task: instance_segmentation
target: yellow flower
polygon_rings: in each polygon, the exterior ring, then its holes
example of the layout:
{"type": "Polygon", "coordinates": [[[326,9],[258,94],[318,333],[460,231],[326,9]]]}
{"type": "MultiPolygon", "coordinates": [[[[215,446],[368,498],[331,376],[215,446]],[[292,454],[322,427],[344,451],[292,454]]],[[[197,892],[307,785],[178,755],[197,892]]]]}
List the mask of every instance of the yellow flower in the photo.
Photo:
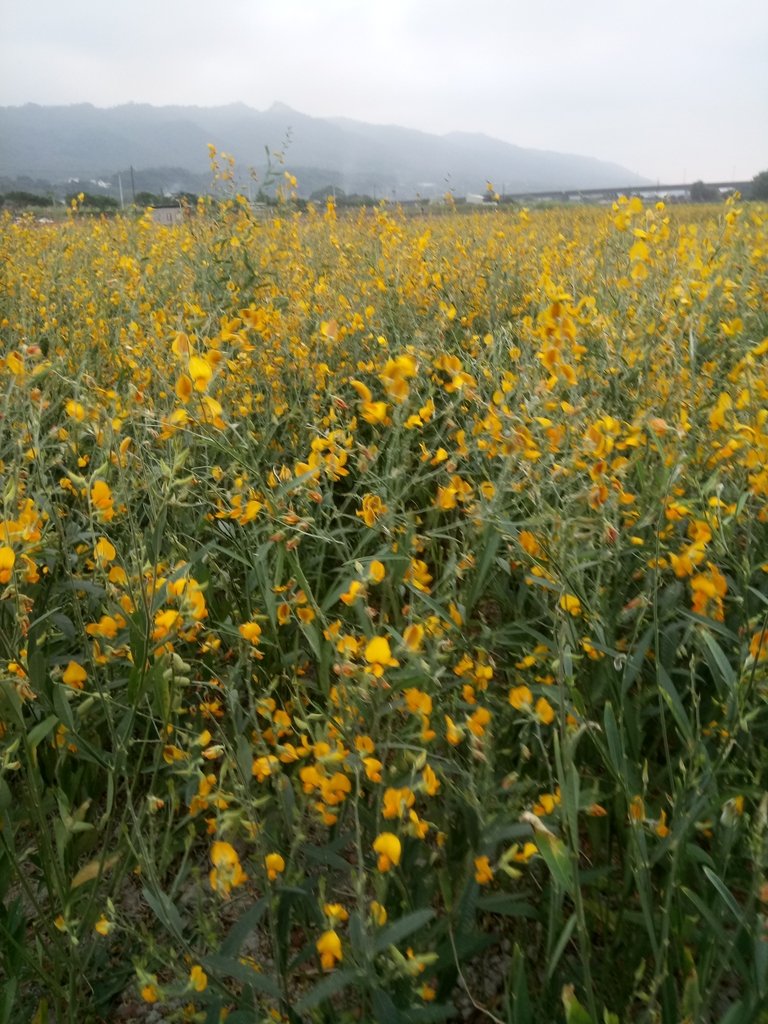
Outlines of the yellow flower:
{"type": "Polygon", "coordinates": [[[141,987],[140,993],[142,1000],[147,1003],[152,1004],[156,1003],[159,999],[159,991],[155,982],[149,982],[141,987]]]}
{"type": "Polygon", "coordinates": [[[13,569],[16,559],[15,553],[11,547],[4,545],[0,547],[0,583],[6,584],[10,581],[13,569]]]}
{"type": "Polygon", "coordinates": [[[340,599],[345,605],[350,606],[356,601],[358,597],[366,595],[364,585],[359,581],[355,580],[350,583],[348,590],[344,593],[340,595],[340,599]]]}
{"type": "Polygon", "coordinates": [[[428,822],[419,818],[417,813],[413,810],[409,810],[408,823],[406,827],[408,834],[413,836],[418,839],[423,840],[428,832],[430,827],[428,822]]]}
{"type": "Polygon", "coordinates": [[[210,365],[205,359],[194,355],[189,357],[189,375],[193,381],[195,390],[201,393],[205,391],[212,376],[212,370],[210,365]]]}
{"type": "Polygon", "coordinates": [[[208,980],[206,973],[200,965],[194,965],[191,969],[189,977],[189,984],[192,989],[198,993],[203,992],[207,988],[208,980]]]}
{"type": "Polygon", "coordinates": [[[373,782],[381,782],[382,778],[381,771],[383,767],[383,763],[374,757],[364,757],[363,761],[367,778],[373,782]]]}
{"type": "Polygon", "coordinates": [[[334,927],[345,922],[349,919],[349,915],[346,909],[341,904],[335,903],[325,903],[323,909],[324,913],[329,920],[329,924],[334,927]]]}
{"type": "Polygon", "coordinates": [[[529,687],[525,685],[520,685],[510,690],[508,698],[510,705],[517,710],[530,710],[533,702],[533,696],[529,687]]]}
{"type": "Polygon", "coordinates": [[[555,716],[555,711],[545,697],[541,697],[536,701],[535,708],[535,712],[541,723],[547,725],[551,724],[554,720],[555,716]]]}
{"type": "Polygon", "coordinates": [[[422,778],[425,790],[429,796],[435,796],[439,790],[441,783],[431,766],[427,764],[422,773],[422,778]]]}
{"type": "Polygon", "coordinates": [[[389,832],[385,832],[378,835],[372,845],[374,852],[378,854],[377,866],[379,871],[383,873],[388,871],[399,864],[402,850],[400,839],[394,834],[389,832]]]}
{"type": "Polygon", "coordinates": [[[102,615],[98,624],[90,624],[86,626],[86,634],[93,636],[99,636],[108,639],[114,639],[119,629],[124,623],[121,616],[119,621],[113,617],[108,615],[102,615]]]}
{"type": "Polygon", "coordinates": [[[643,799],[640,795],[636,795],[631,799],[629,807],[629,816],[631,821],[635,823],[642,822],[645,817],[645,808],[643,799]]]}
{"type": "Polygon", "coordinates": [[[381,677],[386,667],[394,667],[399,665],[399,662],[392,657],[389,643],[386,637],[380,637],[378,636],[371,639],[365,648],[364,657],[370,668],[374,676],[381,677]]]}
{"type": "Polygon", "coordinates": [[[337,961],[342,961],[342,953],[341,942],[336,932],[332,929],[324,932],[319,938],[316,943],[316,949],[320,956],[321,964],[323,970],[328,971],[333,970],[337,961]]]}
{"type": "Polygon", "coordinates": [[[375,750],[375,744],[371,737],[367,735],[362,735],[355,738],[355,749],[361,754],[373,754],[375,750]]]}
{"type": "Polygon", "coordinates": [[[474,677],[477,687],[482,691],[487,689],[489,683],[493,678],[493,668],[489,665],[479,663],[475,665],[475,672],[474,677]]]}
{"type": "Polygon", "coordinates": [[[73,400],[68,400],[65,406],[66,414],[77,422],[81,422],[85,419],[86,411],[82,404],[73,400]]]}
{"type": "Polygon", "coordinates": [[[453,670],[454,674],[460,678],[466,675],[474,668],[474,661],[465,653],[464,653],[458,663],[454,666],[453,670]]]}
{"type": "Polygon", "coordinates": [[[90,494],[91,503],[96,511],[100,514],[100,518],[105,521],[111,521],[114,517],[113,496],[109,486],[105,481],[96,480],[92,488],[90,494]]]}
{"type": "Polygon", "coordinates": [[[665,811],[661,810],[659,818],[655,824],[654,829],[655,833],[661,838],[665,838],[669,835],[670,830],[666,823],[667,821],[667,816],[665,811]]]}
{"type": "Polygon", "coordinates": [[[269,880],[272,881],[276,880],[280,874],[284,872],[285,868],[285,859],[278,853],[271,853],[265,856],[264,861],[269,880]]]}
{"type": "Polygon", "coordinates": [[[97,542],[94,547],[94,558],[99,565],[103,566],[107,565],[116,558],[116,549],[107,539],[102,537],[97,542]]]}
{"type": "Polygon", "coordinates": [[[402,787],[400,788],[387,788],[384,793],[382,815],[385,819],[399,819],[407,810],[413,806],[415,799],[413,792],[409,787],[402,787]]]}
{"type": "Polygon", "coordinates": [[[424,627],[419,624],[411,624],[404,629],[403,637],[403,641],[406,647],[413,653],[417,653],[420,651],[425,633],[424,627]]]}
{"type": "Polygon", "coordinates": [[[464,740],[464,730],[457,726],[451,718],[447,715],[445,715],[446,731],[446,739],[449,744],[453,746],[458,746],[464,740]]]}
{"type": "Polygon", "coordinates": [[[380,401],[373,402],[369,401],[365,401],[360,404],[360,414],[364,421],[372,425],[389,425],[391,422],[388,415],[388,407],[387,403],[380,401]]]}
{"type": "Polygon", "coordinates": [[[545,816],[551,814],[561,801],[559,786],[555,793],[545,793],[540,795],[536,804],[534,804],[533,813],[539,816],[545,816]]]}
{"type": "Polygon", "coordinates": [[[112,924],[103,913],[94,925],[94,929],[100,936],[107,936],[113,928],[112,924]]]}
{"type": "Polygon", "coordinates": [[[378,584],[382,582],[386,575],[386,570],[384,564],[378,560],[373,560],[368,567],[369,578],[376,584],[378,584]]]}
{"type": "Polygon", "coordinates": [[[561,609],[571,615],[578,618],[582,613],[582,606],[579,598],[572,594],[568,593],[561,595],[559,603],[561,609]]]}
{"type": "Polygon", "coordinates": [[[482,707],[478,707],[476,711],[467,719],[467,726],[474,735],[479,738],[483,736],[486,728],[491,719],[491,712],[486,708],[482,707]]]}
{"type": "Polygon", "coordinates": [[[408,710],[415,714],[429,715],[432,711],[433,704],[431,696],[416,688],[407,688],[403,693],[408,710]]]}
{"type": "Polygon", "coordinates": [[[761,630],[751,636],[749,649],[750,651],[750,657],[759,662],[768,660],[768,630],[761,630]]]}
{"type": "Polygon", "coordinates": [[[193,383],[187,375],[183,373],[178,378],[175,385],[175,392],[177,396],[183,404],[187,404],[193,393],[193,383]]]}
{"type": "Polygon", "coordinates": [[[538,846],[534,843],[529,841],[523,844],[522,848],[517,844],[513,844],[511,851],[513,860],[519,863],[527,863],[534,856],[538,854],[538,846]]]}
{"type": "Polygon", "coordinates": [[[250,621],[239,626],[238,629],[241,636],[252,644],[257,645],[262,634],[262,630],[259,624],[253,621],[250,621]]]}
{"type": "Polygon", "coordinates": [[[478,884],[483,885],[487,884],[493,880],[494,874],[493,869],[491,868],[488,856],[483,855],[479,857],[474,858],[475,878],[478,884]]]}
{"type": "Polygon", "coordinates": [[[163,749],[163,760],[169,765],[186,759],[189,755],[174,744],[166,744],[163,749]]]}
{"type": "Polygon", "coordinates": [[[62,679],[65,684],[76,689],[82,689],[83,685],[87,678],[87,672],[80,664],[74,661],[70,661],[63,673],[62,679]]]}
{"type": "Polygon", "coordinates": [[[212,889],[227,900],[232,888],[243,884],[248,877],[243,870],[236,852],[229,842],[217,841],[212,844],[210,856],[213,867],[209,874],[209,879],[212,889]]]}
{"type": "MultiPolygon", "coordinates": [[[[463,617],[455,602],[451,601],[448,608],[450,618],[457,627],[462,627],[464,623],[463,617]]],[[[464,560],[468,568],[475,563],[472,555],[466,557],[464,560]]]]}
{"type": "Polygon", "coordinates": [[[260,783],[273,774],[278,767],[279,762],[277,757],[273,755],[266,755],[255,758],[252,764],[252,774],[257,780],[260,783]]]}
{"type": "Polygon", "coordinates": [[[372,901],[370,907],[371,918],[375,924],[381,927],[386,923],[388,915],[386,909],[378,901],[372,901]]]}
{"type": "Polygon", "coordinates": [[[429,572],[427,564],[423,560],[417,559],[411,559],[409,566],[404,576],[404,580],[409,583],[416,589],[426,594],[432,593],[429,585],[432,581],[433,577],[429,572]]]}
{"type": "Polygon", "coordinates": [[[387,507],[383,501],[376,495],[368,493],[362,497],[362,509],[357,511],[356,515],[364,520],[365,526],[372,527],[388,511],[387,507]]]}

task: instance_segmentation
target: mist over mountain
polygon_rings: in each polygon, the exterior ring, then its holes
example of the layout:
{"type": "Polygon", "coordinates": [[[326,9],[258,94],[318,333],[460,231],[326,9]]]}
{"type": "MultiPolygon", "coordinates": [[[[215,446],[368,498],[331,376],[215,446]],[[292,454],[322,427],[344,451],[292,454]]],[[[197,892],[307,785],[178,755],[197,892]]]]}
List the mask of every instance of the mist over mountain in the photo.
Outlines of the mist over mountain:
{"type": "Polygon", "coordinates": [[[483,190],[488,179],[503,192],[641,185],[648,181],[620,166],[583,156],[522,148],[485,135],[457,132],[441,136],[390,125],[375,125],[343,118],[313,118],[277,102],[263,112],[239,103],[216,107],[129,105],[101,109],[90,104],[0,107],[0,177],[41,179],[58,182],[74,179],[110,182],[119,173],[125,174],[131,166],[143,176],[149,169],[159,188],[200,190],[200,181],[210,179],[208,143],[233,156],[240,179],[247,179],[250,168],[263,181],[267,165],[266,146],[272,154],[282,151],[285,163],[276,167],[296,175],[300,195],[307,195],[319,187],[334,186],[347,192],[399,198],[440,195],[449,188],[459,195],[483,190]]]}

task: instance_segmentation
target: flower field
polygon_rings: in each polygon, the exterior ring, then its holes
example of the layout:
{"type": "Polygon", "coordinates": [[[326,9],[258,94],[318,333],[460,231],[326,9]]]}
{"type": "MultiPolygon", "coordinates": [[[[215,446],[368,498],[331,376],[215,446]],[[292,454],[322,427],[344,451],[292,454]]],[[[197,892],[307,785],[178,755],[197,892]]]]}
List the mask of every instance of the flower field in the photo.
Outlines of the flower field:
{"type": "Polygon", "coordinates": [[[299,214],[288,203],[260,217],[237,196],[170,229],[132,218],[0,221],[0,1022],[144,1019],[206,1022],[439,1021],[755,1024],[768,1004],[768,214],[759,204],[664,208],[622,198],[612,208],[486,211],[410,217],[388,207],[342,217],[332,206],[299,214]]]}

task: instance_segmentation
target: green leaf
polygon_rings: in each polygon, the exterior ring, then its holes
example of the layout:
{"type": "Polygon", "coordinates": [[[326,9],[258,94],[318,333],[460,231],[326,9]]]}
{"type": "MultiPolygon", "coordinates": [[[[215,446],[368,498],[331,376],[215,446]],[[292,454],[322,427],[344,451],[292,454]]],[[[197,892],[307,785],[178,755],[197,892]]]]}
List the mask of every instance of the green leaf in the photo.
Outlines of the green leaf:
{"type": "Polygon", "coordinates": [[[7,978],[4,982],[0,1004],[0,1024],[11,1024],[13,1007],[16,1001],[16,994],[18,982],[18,978],[7,978]]]}
{"type": "Polygon", "coordinates": [[[303,847],[302,852],[308,859],[320,864],[330,867],[334,867],[343,870],[348,870],[349,866],[346,860],[340,857],[333,847],[338,845],[336,844],[320,847],[307,845],[303,847]]]}
{"type": "Polygon", "coordinates": [[[313,622],[308,624],[302,623],[300,627],[302,632],[309,644],[315,659],[320,660],[322,644],[320,633],[316,624],[313,622]]]}
{"type": "Polygon", "coordinates": [[[142,891],[146,901],[160,922],[169,931],[178,939],[183,939],[184,928],[182,920],[176,907],[167,894],[160,890],[153,892],[146,885],[142,891]]]}
{"type": "Polygon", "coordinates": [[[705,865],[702,871],[717,890],[723,901],[731,912],[737,922],[741,925],[745,925],[745,916],[743,908],[740,907],[725,884],[715,872],[705,865]]]}
{"type": "Polygon", "coordinates": [[[245,939],[258,925],[265,913],[269,905],[268,897],[261,897],[256,903],[243,913],[230,929],[222,943],[220,949],[221,955],[237,955],[245,939]]]}
{"type": "Polygon", "coordinates": [[[53,611],[50,617],[52,622],[68,640],[74,640],[76,635],[76,629],[71,619],[66,615],[61,612],[53,611]]]}
{"type": "Polygon", "coordinates": [[[563,987],[561,997],[566,1014],[566,1024],[595,1024],[592,1017],[576,998],[573,985],[567,985],[563,987]]]}
{"type": "Polygon", "coordinates": [[[233,978],[251,988],[279,1000],[281,996],[280,987],[272,977],[229,957],[216,954],[212,954],[201,959],[201,963],[207,973],[213,976],[222,975],[233,978]]]}
{"type": "Polygon", "coordinates": [[[739,970],[747,976],[748,972],[743,960],[735,948],[733,938],[728,936],[717,917],[713,912],[696,893],[686,887],[681,887],[681,891],[694,905],[706,922],[718,946],[718,952],[721,962],[727,964],[732,957],[738,964],[739,970]]]}
{"type": "Polygon", "coordinates": [[[387,993],[381,989],[373,989],[372,996],[374,1018],[377,1024],[403,1024],[404,1018],[387,993]]]}
{"type": "Polygon", "coordinates": [[[510,1024],[535,1024],[529,994],[526,973],[525,956],[517,943],[514,948],[508,986],[508,1002],[511,1001],[511,1011],[510,1024]]]}
{"type": "Polygon", "coordinates": [[[391,945],[395,945],[414,932],[423,927],[436,915],[432,909],[422,909],[411,913],[388,925],[377,934],[374,943],[374,953],[380,953],[391,945]]]}
{"type": "Polygon", "coordinates": [[[482,593],[486,583],[487,578],[492,567],[502,539],[500,534],[492,526],[488,525],[478,546],[483,549],[477,562],[477,568],[465,601],[466,612],[469,617],[475,604],[482,593]]]}
{"type": "Polygon", "coordinates": [[[163,723],[168,722],[170,715],[170,690],[171,684],[170,679],[166,678],[162,663],[157,663],[148,674],[152,685],[152,704],[156,717],[163,723]]]}
{"type": "Polygon", "coordinates": [[[695,1019],[699,1013],[701,1006],[701,995],[697,973],[694,969],[689,975],[685,982],[681,1004],[681,1013],[687,1019],[695,1019]]]}
{"type": "Polygon", "coordinates": [[[716,641],[710,630],[703,628],[696,631],[705,648],[705,654],[716,683],[722,681],[729,690],[733,689],[737,682],[737,676],[720,645],[716,641]]]}
{"type": "Polygon", "coordinates": [[[604,714],[604,726],[609,758],[609,764],[618,780],[626,787],[628,783],[625,770],[625,757],[616,719],[611,703],[607,702],[604,714]]]}
{"type": "Polygon", "coordinates": [[[357,971],[352,969],[336,970],[315,985],[303,998],[298,1001],[294,1008],[297,1013],[303,1013],[314,1008],[327,999],[362,979],[357,971]]]}
{"type": "Polygon", "coordinates": [[[441,1021],[446,1020],[456,1015],[456,1011],[455,1007],[442,1004],[433,1004],[417,1007],[410,1009],[404,1013],[403,1018],[409,1024],[429,1024],[429,1022],[441,1021]]]}
{"type": "Polygon", "coordinates": [[[363,921],[359,912],[355,910],[350,914],[349,921],[349,935],[351,948],[357,960],[363,960],[367,959],[368,945],[368,938],[363,921]]]}
{"type": "Polygon", "coordinates": [[[481,897],[477,900],[477,909],[485,912],[498,914],[511,917],[522,917],[532,919],[537,919],[539,914],[535,907],[526,901],[523,897],[506,894],[494,894],[481,897]]]}
{"type": "Polygon", "coordinates": [[[714,868],[714,861],[707,851],[703,849],[695,843],[685,843],[685,849],[686,857],[698,863],[705,864],[714,868]]]}
{"type": "MultiPolygon", "coordinates": [[[[6,811],[11,805],[13,800],[10,788],[4,778],[0,777],[0,812],[6,811]]],[[[2,897],[2,893],[0,891],[0,898],[2,897]]]]}
{"type": "Polygon", "coordinates": [[[755,970],[755,974],[757,981],[757,987],[761,998],[765,1000],[768,995],[768,942],[759,934],[753,938],[753,953],[755,970]]]}
{"type": "Polygon", "coordinates": [[[559,887],[567,892],[572,892],[574,884],[572,867],[569,853],[563,842],[557,837],[551,834],[539,832],[534,837],[539,850],[547,865],[554,880],[559,887]]]}
{"type": "MultiPolygon", "coordinates": [[[[253,1009],[245,1010],[241,1009],[228,1014],[226,1017],[227,1024],[253,1024],[253,1009]]],[[[221,1012],[225,1003],[221,1000],[216,1000],[210,1005],[206,1019],[205,1024],[220,1024],[221,1020],[221,1012]]]]}
{"type": "Polygon", "coordinates": [[[662,665],[657,664],[657,677],[660,690],[665,701],[669,707],[681,733],[690,745],[693,741],[693,736],[691,726],[680,697],[668,673],[662,665]]]}
{"type": "Polygon", "coordinates": [[[59,721],[59,717],[54,714],[47,717],[32,728],[27,737],[30,748],[34,750],[50,733],[59,721]]]}
{"type": "Polygon", "coordinates": [[[52,692],[52,700],[54,709],[60,720],[67,728],[71,732],[75,732],[75,725],[70,704],[68,699],[68,693],[71,693],[70,689],[64,684],[54,682],[52,692]]]}
{"type": "Polygon", "coordinates": [[[518,840],[527,840],[530,836],[530,826],[523,823],[509,823],[505,820],[497,820],[486,829],[482,831],[479,844],[482,848],[494,846],[498,843],[507,841],[511,839],[518,840]]]}
{"type": "Polygon", "coordinates": [[[562,932],[547,964],[546,973],[547,982],[551,980],[553,976],[566,947],[570,941],[576,926],[576,916],[574,913],[568,920],[563,928],[562,932]]]}
{"type": "Polygon", "coordinates": [[[729,1007],[729,1009],[717,1024],[755,1024],[754,1010],[740,1001],[729,1007]]]}
{"type": "Polygon", "coordinates": [[[637,643],[632,649],[626,661],[622,678],[622,696],[624,698],[640,673],[654,635],[655,626],[651,625],[645,630],[637,643]]]}

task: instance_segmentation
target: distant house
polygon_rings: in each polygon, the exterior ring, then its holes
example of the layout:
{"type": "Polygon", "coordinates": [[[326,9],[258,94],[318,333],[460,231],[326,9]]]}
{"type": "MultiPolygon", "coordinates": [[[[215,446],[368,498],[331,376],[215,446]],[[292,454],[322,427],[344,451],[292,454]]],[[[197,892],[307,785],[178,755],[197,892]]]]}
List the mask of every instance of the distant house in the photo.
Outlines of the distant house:
{"type": "Polygon", "coordinates": [[[152,220],[154,223],[169,226],[183,223],[184,217],[184,211],[179,204],[169,204],[150,207],[152,220]]]}

